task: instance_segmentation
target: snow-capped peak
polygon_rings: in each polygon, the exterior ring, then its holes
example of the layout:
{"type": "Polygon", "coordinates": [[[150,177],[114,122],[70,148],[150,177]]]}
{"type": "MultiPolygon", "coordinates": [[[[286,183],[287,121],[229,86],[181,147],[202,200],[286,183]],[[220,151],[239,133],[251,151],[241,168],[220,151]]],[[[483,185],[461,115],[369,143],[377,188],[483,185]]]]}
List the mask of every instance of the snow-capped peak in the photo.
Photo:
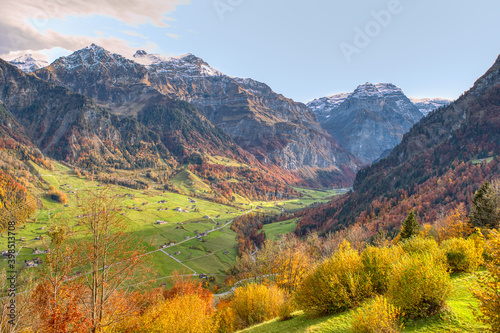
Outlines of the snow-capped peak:
{"type": "Polygon", "coordinates": [[[454,101],[452,100],[441,98],[410,98],[410,99],[419,109],[425,116],[434,110],[452,103],[454,101]]]}
{"type": "Polygon", "coordinates": [[[17,67],[23,71],[27,73],[32,72],[38,69],[43,68],[49,65],[47,61],[39,60],[35,59],[31,54],[26,54],[22,56],[21,56],[10,61],[8,62],[11,64],[17,67]]]}
{"type": "Polygon", "coordinates": [[[175,76],[184,76],[195,77],[200,76],[204,77],[213,76],[219,76],[224,74],[212,68],[202,59],[190,53],[177,56],[170,56],[168,57],[156,54],[149,54],[143,50],[139,50],[133,55],[133,60],[138,63],[147,67],[152,72],[158,74],[165,74],[175,76]]]}
{"type": "Polygon", "coordinates": [[[132,67],[136,64],[122,56],[111,52],[95,44],[91,44],[91,45],[77,51],[67,56],[59,58],[54,62],[54,67],[63,67],[67,69],[72,69],[81,67],[88,68],[95,66],[117,67],[121,66],[125,67],[129,66],[132,67]]]}
{"type": "Polygon", "coordinates": [[[371,96],[384,97],[396,94],[403,94],[402,90],[396,86],[390,83],[384,83],[372,84],[368,82],[363,85],[358,86],[354,92],[352,93],[351,97],[359,97],[357,98],[366,97],[373,97],[371,96]]]}

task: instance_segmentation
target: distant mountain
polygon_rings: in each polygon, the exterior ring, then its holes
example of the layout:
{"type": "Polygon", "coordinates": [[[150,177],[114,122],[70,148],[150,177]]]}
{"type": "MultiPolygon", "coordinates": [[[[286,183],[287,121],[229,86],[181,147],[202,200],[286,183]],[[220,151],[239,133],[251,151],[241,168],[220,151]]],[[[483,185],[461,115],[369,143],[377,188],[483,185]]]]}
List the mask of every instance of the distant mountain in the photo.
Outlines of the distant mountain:
{"type": "Polygon", "coordinates": [[[369,164],[378,159],[384,153],[389,151],[399,143],[404,135],[423,115],[419,110],[404,94],[401,89],[392,84],[375,84],[367,83],[358,87],[353,93],[336,95],[312,101],[307,105],[323,120],[321,124],[325,130],[345,148],[364,163],[369,164]]]}
{"type": "Polygon", "coordinates": [[[45,67],[49,65],[49,63],[45,61],[36,59],[30,54],[26,54],[24,55],[19,57],[14,59],[14,60],[9,61],[9,63],[17,67],[23,71],[28,73],[45,67]]]}
{"type": "Polygon", "coordinates": [[[388,157],[362,170],[357,174],[354,186],[354,192],[328,204],[305,212],[297,230],[301,232],[316,228],[323,230],[337,230],[354,223],[359,223],[370,226],[370,230],[375,231],[382,229],[394,233],[411,209],[415,209],[421,220],[428,223],[434,222],[440,214],[447,214],[460,203],[468,205],[474,194],[484,181],[500,176],[500,56],[493,66],[474,85],[471,89],[450,105],[436,110],[420,120],[404,137],[401,143],[394,148],[388,157]]]}
{"type": "MultiPolygon", "coordinates": [[[[297,173],[306,178],[316,178],[319,171],[326,184],[344,186],[351,184],[360,165],[359,161],[344,149],[320,127],[315,116],[306,106],[275,93],[265,84],[253,80],[229,77],[212,68],[200,58],[190,54],[178,57],[165,57],[138,51],[132,61],[95,45],[76,51],[69,56],[58,59],[49,66],[36,72],[37,76],[87,96],[121,116],[133,116],[142,121],[141,113],[145,105],[156,105],[158,100],[167,101],[182,100],[196,106],[205,117],[190,111],[189,121],[194,127],[180,133],[184,136],[199,132],[206,134],[194,140],[184,139],[185,145],[195,145],[201,149],[213,152],[228,149],[231,144],[223,137],[227,134],[242,148],[254,155],[262,164],[275,165],[297,173]],[[206,131],[201,128],[201,123],[206,128],[213,128],[206,131]]],[[[159,127],[158,121],[152,121],[159,127]]]]}
{"type": "Polygon", "coordinates": [[[410,98],[411,101],[417,106],[424,116],[426,116],[431,112],[439,108],[447,105],[452,103],[454,101],[452,100],[440,98],[410,98]]]}
{"type": "Polygon", "coordinates": [[[315,113],[317,117],[319,122],[322,123],[326,121],[331,115],[332,111],[338,108],[340,104],[344,102],[348,98],[351,93],[342,93],[336,94],[331,96],[320,98],[307,103],[307,106],[315,113]]]}

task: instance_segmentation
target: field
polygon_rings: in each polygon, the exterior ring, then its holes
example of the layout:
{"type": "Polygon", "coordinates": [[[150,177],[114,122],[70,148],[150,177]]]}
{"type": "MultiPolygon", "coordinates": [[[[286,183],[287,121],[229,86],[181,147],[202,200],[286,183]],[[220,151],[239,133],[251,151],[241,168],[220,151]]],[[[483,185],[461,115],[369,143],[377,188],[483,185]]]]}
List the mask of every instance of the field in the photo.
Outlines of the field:
{"type": "MultiPolygon", "coordinates": [[[[303,198],[288,201],[258,202],[244,202],[237,206],[228,206],[201,199],[155,189],[145,190],[134,190],[119,186],[110,186],[110,194],[119,198],[119,207],[128,227],[128,231],[135,239],[146,247],[148,252],[147,260],[154,271],[149,277],[153,281],[166,282],[175,270],[185,274],[206,274],[216,276],[216,283],[223,282],[226,272],[236,260],[237,254],[236,234],[229,227],[234,218],[252,211],[276,214],[291,210],[297,210],[315,202],[324,202],[338,192],[297,189],[303,198]],[[196,237],[203,233],[202,242],[196,237]]],[[[43,253],[48,247],[48,240],[45,235],[53,223],[62,223],[74,229],[78,222],[79,210],[83,196],[82,192],[104,188],[102,184],[77,176],[70,168],[54,162],[55,168],[52,172],[33,165],[46,183],[65,193],[69,200],[65,206],[52,200],[42,192],[38,193],[43,205],[25,226],[19,226],[16,231],[18,239],[22,239],[17,245],[19,270],[26,270],[25,260],[29,261],[37,257],[43,260],[43,253]]],[[[199,185],[196,176],[184,169],[171,181],[182,187],[185,193],[197,193],[210,190],[199,185]]],[[[279,234],[293,231],[295,223],[289,223],[285,228],[277,224],[266,226],[271,238],[275,238],[279,234]]],[[[7,249],[7,237],[0,235],[0,250],[7,249]]],[[[0,268],[7,268],[7,262],[3,259],[0,263],[0,268]]]]}
{"type": "Polygon", "coordinates": [[[265,231],[266,237],[268,239],[275,240],[281,235],[290,233],[294,231],[297,225],[298,219],[293,219],[289,220],[276,223],[271,224],[267,224],[263,226],[263,230],[265,231]]]}
{"type": "MultiPolygon", "coordinates": [[[[468,288],[475,278],[472,274],[460,274],[452,277],[454,288],[454,292],[448,303],[448,309],[442,314],[426,318],[405,323],[403,332],[435,332],[439,333],[452,332],[483,332],[487,329],[477,321],[473,314],[473,309],[477,309],[477,302],[473,297],[468,288]]],[[[351,332],[350,326],[354,309],[346,312],[325,317],[309,319],[301,312],[295,313],[295,317],[290,320],[282,322],[274,320],[246,329],[239,332],[254,333],[278,333],[285,332],[289,333],[310,332],[339,333],[346,333],[351,332]]]]}

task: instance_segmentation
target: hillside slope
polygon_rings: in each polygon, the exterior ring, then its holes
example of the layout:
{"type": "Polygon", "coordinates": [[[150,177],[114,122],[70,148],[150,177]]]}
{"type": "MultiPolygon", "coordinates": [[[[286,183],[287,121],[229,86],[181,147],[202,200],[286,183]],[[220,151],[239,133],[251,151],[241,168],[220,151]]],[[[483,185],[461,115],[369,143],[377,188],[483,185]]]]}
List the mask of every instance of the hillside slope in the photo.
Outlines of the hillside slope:
{"type": "Polygon", "coordinates": [[[5,118],[8,122],[9,118],[15,119],[14,126],[20,127],[15,135],[25,134],[14,139],[21,143],[26,144],[31,141],[45,154],[54,158],[72,163],[90,169],[108,166],[124,168],[152,167],[160,163],[160,156],[165,160],[171,160],[171,154],[161,142],[159,136],[146,128],[135,120],[128,118],[121,119],[98,106],[91,100],[83,96],[24,73],[15,67],[0,59],[0,99],[3,103],[5,118]]]}

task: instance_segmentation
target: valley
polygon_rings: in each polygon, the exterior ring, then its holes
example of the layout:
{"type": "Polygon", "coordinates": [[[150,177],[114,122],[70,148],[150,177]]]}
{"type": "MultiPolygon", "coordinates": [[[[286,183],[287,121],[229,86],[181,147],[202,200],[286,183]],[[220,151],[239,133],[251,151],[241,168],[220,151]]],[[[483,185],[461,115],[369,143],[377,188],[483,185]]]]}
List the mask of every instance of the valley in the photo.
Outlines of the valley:
{"type": "MultiPolygon", "coordinates": [[[[354,44],[374,43],[373,47],[356,47],[357,58],[345,57],[350,66],[340,65],[330,49],[327,60],[322,48],[341,36],[342,26],[322,28],[334,15],[322,21],[318,3],[296,11],[292,2],[275,13],[259,11],[259,24],[271,13],[274,28],[283,16],[294,22],[293,39],[259,30],[252,17],[251,33],[238,35],[244,28],[231,29],[256,2],[225,8],[235,12],[194,32],[172,16],[181,4],[205,13],[194,22],[206,20],[206,9],[190,1],[142,2],[130,13],[131,4],[93,6],[92,0],[84,8],[65,5],[79,15],[54,14],[49,28],[34,30],[48,38],[32,47],[6,49],[0,62],[0,333],[142,333],[325,332],[378,333],[427,332],[500,332],[500,55],[485,72],[485,57],[469,56],[472,44],[463,31],[460,35],[461,50],[439,60],[438,53],[451,47],[449,36],[438,42],[442,50],[412,38],[419,51],[399,46],[408,40],[397,36],[407,19],[391,24],[392,14],[415,15],[391,3],[386,9],[371,12],[372,20],[363,31],[356,26],[354,44]],[[317,30],[299,43],[297,37],[308,30],[290,16],[295,10],[301,21],[313,16],[317,30]],[[76,34],[56,48],[44,48],[65,34],[53,30],[60,23],[76,34]],[[77,27],[95,26],[94,38],[76,35],[77,27]],[[230,31],[232,43],[216,39],[230,31]],[[389,40],[395,43],[392,49],[380,47],[389,40]],[[144,35],[136,31],[154,27],[144,35]],[[269,52],[279,45],[279,55],[269,52]]],[[[31,20],[23,14],[35,5],[27,3],[15,18],[12,11],[7,23],[31,20]]],[[[218,0],[212,4],[220,15],[225,3],[218,0]]],[[[476,41],[483,35],[470,28],[476,41]]],[[[347,21],[351,11],[339,11],[347,21]]],[[[351,44],[340,42],[342,51],[351,44]]],[[[440,15],[440,25],[448,16],[440,15]]]]}
{"type": "MultiPolygon", "coordinates": [[[[49,248],[50,241],[47,236],[47,231],[54,225],[66,225],[78,234],[80,195],[88,191],[94,191],[109,187],[109,195],[118,197],[120,213],[128,226],[128,231],[147,251],[146,260],[152,271],[144,283],[169,283],[175,271],[189,275],[207,274],[216,278],[214,283],[221,285],[227,276],[227,272],[235,262],[237,255],[236,233],[230,228],[234,218],[251,212],[259,212],[270,216],[292,211],[306,207],[314,203],[323,203],[342,192],[338,190],[313,190],[296,188],[300,197],[290,200],[262,202],[241,198],[228,206],[201,198],[169,192],[154,187],[159,185],[149,180],[149,189],[137,190],[114,185],[106,185],[75,174],[74,169],[54,161],[55,170],[47,170],[32,164],[46,187],[53,186],[67,195],[67,204],[59,203],[49,198],[39,188],[38,193],[42,206],[24,225],[16,227],[16,238],[21,240],[16,247],[19,251],[17,270],[21,271],[30,270],[25,263],[37,258],[43,261],[46,254],[42,252],[49,248]]],[[[192,175],[185,171],[181,172],[171,180],[178,188],[190,193],[206,191],[204,183],[191,183],[192,175]]],[[[284,230],[277,223],[265,226],[275,228],[270,237],[293,232],[297,221],[284,230]]],[[[2,236],[0,243],[0,250],[7,250],[7,238],[2,236]]],[[[0,269],[7,268],[7,260],[1,260],[0,269]]],[[[148,180],[144,175],[141,179],[148,180]]]]}

